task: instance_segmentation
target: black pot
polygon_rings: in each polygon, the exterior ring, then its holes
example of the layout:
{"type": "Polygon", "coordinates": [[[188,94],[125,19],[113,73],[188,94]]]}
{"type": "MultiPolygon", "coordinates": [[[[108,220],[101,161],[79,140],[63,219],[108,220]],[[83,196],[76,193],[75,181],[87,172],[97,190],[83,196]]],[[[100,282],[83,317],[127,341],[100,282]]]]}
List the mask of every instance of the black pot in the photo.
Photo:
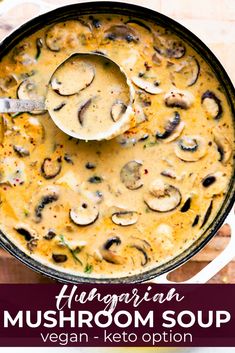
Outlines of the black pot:
{"type": "MultiPolygon", "coordinates": [[[[161,26],[169,29],[174,32],[197,51],[212,68],[220,83],[226,95],[232,111],[235,125],[235,91],[230,79],[219,61],[206,45],[190,31],[170,18],[156,12],[143,7],[123,3],[106,1],[94,2],[75,4],[56,9],[52,11],[34,18],[20,27],[8,36],[0,45],[0,59],[8,53],[18,42],[46,25],[65,20],[74,19],[81,15],[110,13],[113,14],[121,14],[155,22],[161,26]]],[[[235,170],[234,168],[233,176],[222,206],[213,222],[209,225],[203,234],[187,249],[182,253],[166,263],[161,265],[157,265],[151,269],[140,273],[124,277],[107,278],[85,277],[60,271],[44,265],[27,255],[13,244],[4,233],[0,231],[0,245],[19,260],[32,269],[45,275],[62,282],[73,283],[135,283],[150,280],[157,276],[172,270],[187,261],[206,245],[210,239],[214,236],[223,223],[233,205],[235,197],[235,186],[234,182],[235,176],[235,170]]]]}

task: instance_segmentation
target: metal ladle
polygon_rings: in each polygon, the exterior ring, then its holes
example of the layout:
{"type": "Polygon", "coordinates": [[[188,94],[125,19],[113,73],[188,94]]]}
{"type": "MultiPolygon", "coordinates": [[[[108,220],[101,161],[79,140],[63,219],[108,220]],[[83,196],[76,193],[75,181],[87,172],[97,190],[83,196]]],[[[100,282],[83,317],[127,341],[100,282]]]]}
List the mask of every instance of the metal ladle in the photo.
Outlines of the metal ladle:
{"type": "MultiPolygon", "coordinates": [[[[131,127],[135,125],[134,120],[134,114],[133,110],[132,105],[134,98],[134,89],[130,81],[126,75],[123,69],[115,62],[106,56],[101,53],[91,52],[86,53],[78,53],[74,54],[69,57],[58,66],[51,76],[49,83],[47,92],[44,100],[13,99],[9,98],[0,98],[0,113],[15,113],[32,112],[48,110],[50,116],[56,125],[65,133],[73,137],[84,140],[101,140],[105,139],[107,140],[117,136],[126,131],[131,127]],[[50,97],[48,93],[53,81],[52,80],[57,70],[69,60],[77,57],[81,57],[85,59],[90,57],[95,58],[102,58],[118,68],[119,72],[124,78],[125,84],[128,89],[129,97],[129,102],[125,110],[118,121],[114,121],[111,128],[107,131],[100,131],[97,133],[94,126],[94,135],[88,138],[83,134],[82,130],[78,133],[72,131],[64,126],[63,125],[60,120],[58,120],[53,112],[50,108],[50,97]]],[[[110,116],[106,118],[110,120],[110,116]]],[[[79,92],[75,93],[79,95],[79,92]]],[[[70,79],[73,80],[72,76],[70,79]]]]}

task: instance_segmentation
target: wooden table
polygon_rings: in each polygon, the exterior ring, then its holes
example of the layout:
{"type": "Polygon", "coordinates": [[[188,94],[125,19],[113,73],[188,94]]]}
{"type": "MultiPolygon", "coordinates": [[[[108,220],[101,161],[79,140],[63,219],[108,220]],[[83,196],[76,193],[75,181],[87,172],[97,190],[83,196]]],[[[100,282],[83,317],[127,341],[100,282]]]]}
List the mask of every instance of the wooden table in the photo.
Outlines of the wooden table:
{"type": "MultiPolygon", "coordinates": [[[[127,1],[128,2],[148,7],[165,14],[173,18],[195,33],[199,37],[211,48],[227,70],[234,83],[235,81],[235,66],[234,62],[235,48],[235,0],[137,0],[127,1]]],[[[190,277],[196,273],[217,256],[229,241],[230,231],[229,227],[225,226],[202,251],[198,254],[190,261],[170,275],[170,279],[177,281],[182,281],[190,277]]],[[[0,283],[39,283],[50,282],[50,280],[34,272],[23,265],[2,249],[0,249],[0,283]]],[[[17,25],[23,22],[32,16],[37,14],[37,6],[33,5],[21,5],[0,18],[0,39],[17,25]]],[[[223,270],[210,280],[210,283],[235,283],[235,259],[226,266],[223,270]]],[[[62,0],[47,0],[48,3],[54,6],[64,5],[76,1],[62,0]]],[[[14,0],[3,0],[10,1],[14,4],[14,0]]]]}

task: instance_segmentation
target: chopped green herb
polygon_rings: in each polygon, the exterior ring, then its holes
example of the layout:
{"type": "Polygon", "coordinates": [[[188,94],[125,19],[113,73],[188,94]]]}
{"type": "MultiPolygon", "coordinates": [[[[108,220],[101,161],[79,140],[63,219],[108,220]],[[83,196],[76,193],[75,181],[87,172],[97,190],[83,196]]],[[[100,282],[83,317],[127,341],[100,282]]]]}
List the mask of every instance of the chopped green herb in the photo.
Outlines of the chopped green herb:
{"type": "Polygon", "coordinates": [[[95,175],[95,176],[90,177],[88,180],[91,184],[92,183],[97,184],[102,182],[103,180],[103,178],[95,175]]]}
{"type": "Polygon", "coordinates": [[[151,141],[147,142],[146,144],[144,144],[143,148],[145,149],[146,148],[155,146],[155,145],[159,143],[156,141],[151,141]]]}
{"type": "Polygon", "coordinates": [[[16,113],[12,113],[9,115],[13,118],[15,118],[23,114],[22,112],[18,112],[16,113]]]}
{"type": "Polygon", "coordinates": [[[23,212],[26,218],[29,214],[29,211],[26,209],[24,209],[23,212]]]}
{"type": "Polygon", "coordinates": [[[81,261],[78,257],[77,255],[82,249],[82,247],[76,247],[76,249],[72,249],[69,245],[65,240],[63,235],[60,235],[59,237],[62,244],[68,249],[75,261],[75,262],[79,262],[82,266],[83,265],[81,261]]]}
{"type": "Polygon", "coordinates": [[[92,274],[93,269],[93,265],[89,264],[86,264],[85,268],[84,269],[84,273],[90,274],[91,272],[92,274]]]}

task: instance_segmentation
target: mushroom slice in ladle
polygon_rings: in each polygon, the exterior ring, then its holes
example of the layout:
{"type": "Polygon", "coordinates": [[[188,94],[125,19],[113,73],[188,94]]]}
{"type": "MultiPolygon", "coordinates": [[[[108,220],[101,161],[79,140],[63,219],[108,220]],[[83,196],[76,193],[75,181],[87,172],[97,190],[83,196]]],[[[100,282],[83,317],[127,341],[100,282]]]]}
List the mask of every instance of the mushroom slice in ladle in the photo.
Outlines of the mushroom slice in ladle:
{"type": "Polygon", "coordinates": [[[134,211],[121,211],[113,213],[111,218],[113,222],[114,223],[121,226],[127,226],[135,224],[138,220],[138,213],[134,211]]]}
{"type": "Polygon", "coordinates": [[[180,204],[181,200],[181,194],[179,190],[179,189],[172,185],[165,183],[160,179],[155,179],[152,183],[149,188],[149,190],[144,196],[144,200],[147,205],[151,210],[159,212],[167,212],[173,210],[180,204]]]}
{"type": "Polygon", "coordinates": [[[139,189],[143,184],[141,178],[140,169],[142,165],[142,162],[134,160],[132,161],[130,161],[123,166],[120,173],[120,177],[122,182],[128,189],[133,190],[139,189]]]}
{"type": "Polygon", "coordinates": [[[75,206],[70,210],[69,214],[71,219],[73,223],[79,226],[86,226],[92,224],[98,219],[99,213],[98,207],[92,202],[90,200],[86,199],[80,201],[77,206],[75,206]]]}
{"type": "Polygon", "coordinates": [[[166,94],[164,98],[165,99],[165,103],[167,107],[177,107],[183,109],[189,109],[193,103],[194,101],[194,97],[191,92],[183,90],[172,90],[166,94]]]}
{"type": "Polygon", "coordinates": [[[207,90],[202,96],[201,100],[202,106],[204,109],[208,117],[216,120],[220,119],[222,115],[223,111],[220,99],[216,96],[214,92],[207,90]]]}
{"type": "Polygon", "coordinates": [[[151,94],[154,95],[162,93],[162,89],[159,86],[158,80],[153,82],[148,80],[142,77],[132,77],[132,80],[134,84],[138,87],[142,89],[146,92],[151,94]]]}
{"type": "Polygon", "coordinates": [[[50,84],[53,90],[58,94],[62,96],[69,96],[78,93],[90,85],[94,79],[95,75],[95,68],[89,62],[84,61],[79,55],[75,54],[70,56],[67,60],[60,65],[54,73],[51,79],[50,84]]]}
{"type": "Polygon", "coordinates": [[[78,119],[80,124],[83,125],[85,116],[85,113],[90,106],[92,102],[92,98],[87,99],[79,108],[78,111],[78,119]]]}
{"type": "Polygon", "coordinates": [[[117,101],[112,105],[111,110],[111,115],[112,119],[114,122],[118,121],[125,112],[127,108],[127,106],[121,101],[119,100],[117,101]]]}
{"type": "Polygon", "coordinates": [[[189,162],[195,162],[199,160],[203,157],[204,157],[207,151],[207,146],[205,140],[201,137],[196,135],[194,136],[187,136],[185,135],[178,141],[175,147],[175,152],[177,157],[184,161],[189,162]]]}

